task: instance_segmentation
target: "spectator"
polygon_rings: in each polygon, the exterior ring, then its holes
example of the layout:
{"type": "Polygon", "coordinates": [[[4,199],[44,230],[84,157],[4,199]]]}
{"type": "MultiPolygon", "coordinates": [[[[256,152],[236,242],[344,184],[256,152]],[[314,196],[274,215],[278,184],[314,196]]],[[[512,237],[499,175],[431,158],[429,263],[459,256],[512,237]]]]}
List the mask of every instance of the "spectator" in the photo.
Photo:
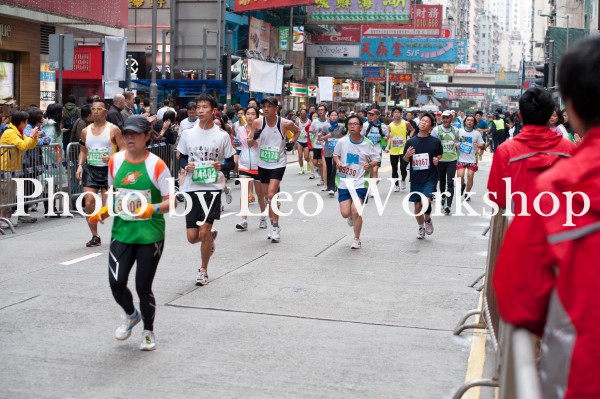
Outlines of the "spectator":
{"type": "Polygon", "coordinates": [[[81,108],[81,117],[76,121],[70,134],[70,143],[78,143],[81,138],[81,134],[82,130],[86,127],[92,122],[91,106],[87,104],[81,108]]]}
{"type": "MultiPolygon", "coordinates": [[[[584,140],[571,158],[562,160],[535,180],[528,204],[532,204],[535,194],[545,192],[553,194],[540,196],[538,212],[533,211],[531,216],[516,216],[508,229],[497,261],[493,281],[501,317],[507,322],[526,329],[542,337],[541,353],[539,367],[543,398],[600,398],[600,384],[597,379],[600,374],[600,346],[597,341],[600,334],[600,274],[598,270],[597,250],[600,245],[600,215],[598,208],[600,201],[600,176],[598,172],[598,152],[600,148],[600,115],[596,101],[600,96],[600,37],[596,36],[575,43],[561,60],[558,79],[561,95],[567,107],[573,128],[584,136],[584,140]],[[574,216],[570,223],[566,216],[567,202],[571,203],[574,216]],[[587,203],[581,195],[567,196],[567,192],[585,192],[587,203]]],[[[514,142],[527,133],[528,121],[521,108],[524,127],[514,142]]],[[[553,138],[572,145],[552,132],[553,138]]],[[[548,119],[554,109],[550,108],[548,119]]]]}
{"type": "MultiPolygon", "coordinates": [[[[22,170],[23,152],[35,148],[42,130],[38,127],[34,128],[31,133],[31,137],[27,137],[23,132],[26,126],[29,115],[24,111],[15,111],[11,117],[11,121],[7,129],[4,130],[0,138],[0,145],[15,146],[15,150],[3,151],[0,155],[0,171],[5,172],[16,172],[22,170]]],[[[0,179],[0,204],[10,204],[15,202],[16,198],[16,182],[0,179]]],[[[9,228],[8,222],[10,207],[4,207],[0,209],[0,217],[7,220],[0,220],[0,228],[9,228]]]]}
{"type": "Polygon", "coordinates": [[[150,115],[150,102],[147,98],[143,100],[143,105],[140,110],[140,114],[145,115],[150,115]]]}
{"type": "MultiPolygon", "coordinates": [[[[168,99],[165,99],[163,102],[163,107],[160,108],[157,112],[157,119],[161,121],[162,121],[164,116],[165,112],[170,111],[176,112],[175,111],[171,106],[170,108],[170,103],[168,99]]],[[[148,112],[149,112],[149,108],[146,108],[148,112]]]]}
{"type": "Polygon", "coordinates": [[[80,109],[76,105],[76,97],[72,94],[68,96],[67,101],[63,108],[62,121],[62,138],[63,148],[66,152],[66,146],[68,145],[70,137],[70,133],[76,120],[80,117],[80,109]]]}
{"type": "Polygon", "coordinates": [[[125,107],[125,97],[121,94],[116,94],[113,99],[113,104],[110,108],[105,119],[109,122],[117,126],[121,131],[124,124],[124,118],[122,112],[125,107]]]}
{"type": "Polygon", "coordinates": [[[139,97],[137,96],[135,96],[134,100],[133,113],[137,115],[141,114],[141,101],[139,97]]]}
{"type": "Polygon", "coordinates": [[[168,111],[164,113],[162,121],[157,119],[153,127],[154,131],[152,135],[152,140],[156,142],[164,140],[169,144],[175,145],[177,138],[177,132],[175,131],[176,125],[175,123],[176,119],[176,115],[174,111],[168,111]]]}
{"type": "Polygon", "coordinates": [[[61,127],[62,119],[63,108],[62,104],[50,104],[46,111],[44,123],[42,126],[42,130],[44,131],[46,135],[50,137],[53,143],[60,142],[59,139],[62,133],[61,127]]]}
{"type": "Polygon", "coordinates": [[[134,111],[135,99],[133,92],[129,91],[127,91],[124,95],[125,100],[123,108],[122,112],[121,110],[121,114],[123,117],[123,121],[127,120],[131,115],[134,115],[134,111]]]}

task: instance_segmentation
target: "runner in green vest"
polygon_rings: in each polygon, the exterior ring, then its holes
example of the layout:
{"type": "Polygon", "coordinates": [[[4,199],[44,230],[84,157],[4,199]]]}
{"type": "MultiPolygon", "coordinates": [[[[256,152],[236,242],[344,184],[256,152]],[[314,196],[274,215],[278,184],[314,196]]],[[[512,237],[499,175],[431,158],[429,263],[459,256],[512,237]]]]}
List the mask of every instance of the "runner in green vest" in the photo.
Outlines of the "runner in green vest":
{"type": "Polygon", "coordinates": [[[457,150],[459,146],[458,136],[458,131],[451,125],[453,118],[451,110],[442,112],[442,124],[435,127],[431,134],[440,140],[443,148],[443,155],[438,165],[439,179],[440,184],[439,189],[441,193],[448,192],[449,196],[442,195],[442,203],[445,215],[450,215],[454,194],[454,179],[456,171],[458,155],[457,150]]]}

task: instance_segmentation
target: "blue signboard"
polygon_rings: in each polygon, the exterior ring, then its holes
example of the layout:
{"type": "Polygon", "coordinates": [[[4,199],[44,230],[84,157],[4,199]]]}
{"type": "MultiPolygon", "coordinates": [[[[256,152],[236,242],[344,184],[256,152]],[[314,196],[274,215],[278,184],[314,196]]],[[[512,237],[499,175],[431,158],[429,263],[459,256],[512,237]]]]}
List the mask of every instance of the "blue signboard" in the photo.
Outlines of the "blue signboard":
{"type": "Polygon", "coordinates": [[[457,39],[455,41],[457,48],[457,63],[460,64],[466,64],[467,62],[467,40],[465,39],[457,39]]]}
{"type": "Polygon", "coordinates": [[[363,78],[380,78],[385,77],[385,68],[381,67],[363,67],[362,70],[362,74],[363,78]]]}
{"type": "Polygon", "coordinates": [[[457,40],[453,39],[429,38],[363,38],[361,43],[360,56],[360,61],[389,61],[418,62],[437,63],[435,62],[452,63],[457,63],[457,40]]]}

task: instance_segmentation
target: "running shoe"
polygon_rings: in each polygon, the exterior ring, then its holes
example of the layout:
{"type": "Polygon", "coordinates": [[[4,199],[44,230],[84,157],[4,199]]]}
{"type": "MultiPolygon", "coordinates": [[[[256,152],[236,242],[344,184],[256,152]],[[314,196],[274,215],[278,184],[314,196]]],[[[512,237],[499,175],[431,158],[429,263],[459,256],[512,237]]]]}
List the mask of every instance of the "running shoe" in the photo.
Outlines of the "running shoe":
{"type": "Polygon", "coordinates": [[[226,196],[226,202],[227,204],[231,204],[232,203],[232,199],[231,188],[227,187],[225,192],[226,196]]]}
{"type": "Polygon", "coordinates": [[[451,210],[450,207],[445,207],[444,209],[444,213],[447,217],[448,216],[451,214],[451,210]]]}
{"type": "Polygon", "coordinates": [[[280,227],[277,227],[273,226],[272,229],[270,236],[271,236],[271,242],[274,243],[279,243],[280,241],[280,227]]]}
{"type": "Polygon", "coordinates": [[[199,270],[197,275],[196,282],[196,286],[203,286],[207,284],[208,284],[208,276],[206,271],[199,270]]]}
{"type": "Polygon", "coordinates": [[[434,229],[431,218],[429,221],[425,220],[425,230],[427,235],[431,235],[433,233],[434,229]]]}
{"type": "Polygon", "coordinates": [[[360,249],[361,247],[361,243],[359,239],[358,238],[354,238],[351,247],[353,249],[360,249]]]}
{"type": "Polygon", "coordinates": [[[464,197],[465,198],[467,202],[471,201],[471,197],[467,194],[465,194],[464,197]]]}
{"type": "Polygon", "coordinates": [[[395,185],[394,190],[394,192],[398,192],[400,191],[400,187],[397,185],[395,185]]]}
{"type": "Polygon", "coordinates": [[[138,324],[141,320],[141,314],[136,308],[134,314],[131,316],[124,314],[120,317],[122,318],[121,323],[115,332],[115,338],[118,340],[125,340],[129,338],[132,330],[134,326],[138,324]]]}
{"type": "Polygon", "coordinates": [[[321,179],[319,183],[317,183],[317,186],[323,186],[324,185],[324,181],[322,180],[321,179]]]}
{"type": "Polygon", "coordinates": [[[305,173],[304,169],[300,169],[298,173],[299,175],[303,175],[305,173]]]}
{"type": "Polygon", "coordinates": [[[328,193],[330,197],[334,197],[335,195],[334,189],[333,191],[332,189],[328,191],[330,192],[328,193]]]}
{"type": "Polygon", "coordinates": [[[425,237],[426,231],[425,227],[421,227],[423,226],[419,227],[419,231],[418,234],[417,239],[424,239],[425,237]]]}
{"type": "Polygon", "coordinates": [[[260,220],[259,227],[261,229],[266,229],[268,227],[267,223],[266,218],[265,216],[262,216],[260,220]]]}
{"type": "Polygon", "coordinates": [[[352,216],[349,216],[346,220],[348,225],[351,227],[353,227],[353,220],[352,216]]]}
{"type": "Polygon", "coordinates": [[[101,240],[99,236],[93,236],[91,240],[86,243],[86,247],[96,247],[101,245],[101,240]]]}
{"type": "Polygon", "coordinates": [[[312,173],[311,174],[309,177],[310,180],[315,179],[315,175],[316,174],[312,173]]]}
{"type": "Polygon", "coordinates": [[[144,330],[142,333],[142,341],[140,345],[140,350],[145,351],[152,351],[156,349],[155,336],[156,335],[152,332],[154,331],[144,330]]]}
{"type": "Polygon", "coordinates": [[[406,190],[406,183],[403,179],[401,182],[401,189],[402,191],[406,190]]]}
{"type": "Polygon", "coordinates": [[[256,200],[255,198],[251,193],[248,197],[248,202],[251,203],[255,202],[256,200]]]}
{"type": "Polygon", "coordinates": [[[247,220],[242,220],[241,222],[236,225],[236,229],[242,231],[246,231],[248,227],[248,223],[247,220]]]}

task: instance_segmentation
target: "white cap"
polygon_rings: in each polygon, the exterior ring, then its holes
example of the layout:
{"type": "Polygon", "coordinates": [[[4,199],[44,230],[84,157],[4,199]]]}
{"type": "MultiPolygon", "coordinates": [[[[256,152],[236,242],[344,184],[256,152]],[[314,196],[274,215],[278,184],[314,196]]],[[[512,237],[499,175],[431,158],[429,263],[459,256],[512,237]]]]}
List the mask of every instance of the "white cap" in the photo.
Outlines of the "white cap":
{"type": "Polygon", "coordinates": [[[444,110],[446,111],[443,111],[442,116],[452,116],[452,111],[448,110],[444,110]]]}

